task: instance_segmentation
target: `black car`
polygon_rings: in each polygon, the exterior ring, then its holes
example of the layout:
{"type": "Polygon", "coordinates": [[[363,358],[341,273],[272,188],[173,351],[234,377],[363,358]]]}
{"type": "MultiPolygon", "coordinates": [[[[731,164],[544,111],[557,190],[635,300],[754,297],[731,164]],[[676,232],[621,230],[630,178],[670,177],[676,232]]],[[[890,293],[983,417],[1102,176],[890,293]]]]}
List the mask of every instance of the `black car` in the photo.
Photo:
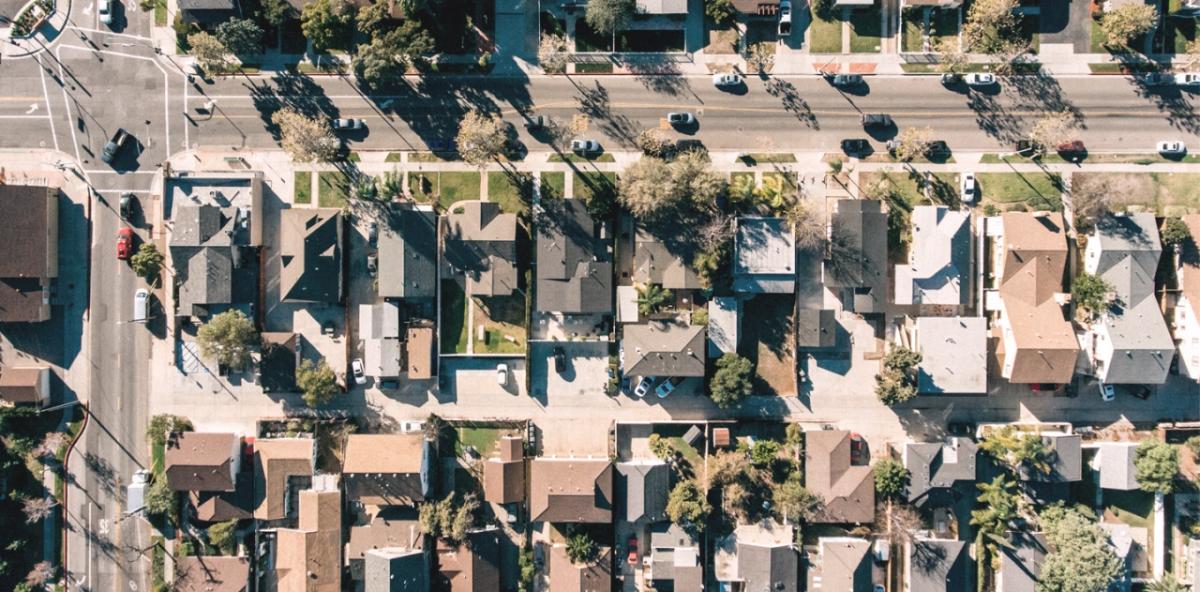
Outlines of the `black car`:
{"type": "Polygon", "coordinates": [[[850,138],[841,140],[841,148],[844,153],[851,156],[860,155],[865,155],[871,153],[871,148],[869,140],[862,138],[850,138]]]}
{"type": "Polygon", "coordinates": [[[129,220],[132,214],[134,200],[136,200],[136,196],[132,193],[125,193],[120,196],[119,206],[120,216],[122,219],[129,220]]]}
{"type": "Polygon", "coordinates": [[[947,427],[950,434],[955,436],[966,437],[972,436],[976,428],[973,424],[966,422],[950,422],[947,427]]]}
{"type": "Polygon", "coordinates": [[[103,148],[101,156],[102,163],[111,164],[118,154],[124,147],[131,137],[129,133],[122,128],[118,128],[112,137],[103,148]]]}
{"type": "Polygon", "coordinates": [[[893,126],[893,121],[889,114],[878,114],[864,113],[861,117],[861,121],[864,128],[887,128],[893,126]]]}
{"type": "Polygon", "coordinates": [[[555,347],[553,350],[553,356],[555,367],[555,371],[560,374],[566,371],[566,359],[565,352],[562,347],[555,347]]]}
{"type": "Polygon", "coordinates": [[[1143,400],[1147,400],[1150,396],[1152,392],[1150,388],[1146,386],[1142,386],[1133,391],[1133,396],[1139,399],[1143,400]]]}

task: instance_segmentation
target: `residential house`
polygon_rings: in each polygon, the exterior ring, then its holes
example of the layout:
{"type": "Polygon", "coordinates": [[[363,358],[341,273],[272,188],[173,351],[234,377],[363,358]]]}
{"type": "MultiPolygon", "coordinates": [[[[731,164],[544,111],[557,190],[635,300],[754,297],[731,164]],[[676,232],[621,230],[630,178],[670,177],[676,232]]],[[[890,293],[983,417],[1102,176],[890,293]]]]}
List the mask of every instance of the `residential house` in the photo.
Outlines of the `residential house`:
{"type": "Polygon", "coordinates": [[[316,449],[314,441],[311,437],[257,439],[254,443],[254,519],[268,523],[283,520],[294,516],[297,510],[296,499],[298,492],[310,488],[315,467],[316,449]]]}
{"type": "Polygon", "coordinates": [[[1137,442],[1103,442],[1098,445],[1098,450],[1093,459],[1093,467],[1099,472],[1099,484],[1102,489],[1120,491],[1131,491],[1139,489],[1134,462],[1136,456],[1137,442]]]}
{"type": "Polygon", "coordinates": [[[691,266],[691,256],[683,252],[683,247],[658,236],[639,223],[636,230],[633,253],[634,268],[632,278],[635,284],[657,284],[672,291],[691,290],[704,288],[699,278],[691,266]]]}
{"type": "Polygon", "coordinates": [[[429,205],[402,206],[398,205],[386,208],[378,229],[378,293],[381,298],[397,298],[406,300],[432,300],[437,294],[436,276],[437,254],[437,215],[429,205]]]}
{"type": "Polygon", "coordinates": [[[637,15],[653,16],[658,15],[686,15],[688,11],[688,4],[687,0],[636,0],[635,7],[637,15]]]}
{"type": "Polygon", "coordinates": [[[179,0],[179,13],[184,23],[191,24],[203,24],[211,26],[216,26],[240,15],[241,9],[238,0],[179,0]]]}
{"type": "Polygon", "coordinates": [[[442,275],[464,274],[467,294],[481,297],[508,296],[518,289],[516,243],[518,222],[515,214],[502,213],[500,206],[494,202],[467,201],[456,203],[453,209],[443,217],[443,261],[449,269],[442,275]]]}
{"type": "Polygon", "coordinates": [[[5,367],[0,367],[0,407],[9,407],[17,405],[32,405],[40,407],[46,406],[50,399],[50,371],[48,367],[5,367]]]}
{"type": "Polygon", "coordinates": [[[1181,245],[1178,261],[1177,274],[1180,290],[1174,311],[1173,325],[1180,358],[1180,372],[1193,380],[1200,382],[1200,249],[1197,245],[1200,240],[1200,214],[1189,214],[1182,218],[1193,238],[1181,245]]]}
{"type": "Polygon", "coordinates": [[[838,293],[845,309],[860,313],[881,313],[887,298],[887,211],[879,200],[843,199],[835,201],[832,216],[829,255],[824,267],[824,285],[838,293]]]}
{"type": "Polygon", "coordinates": [[[543,457],[532,460],[530,468],[530,522],[572,523],[611,523],[613,510],[613,465],[606,459],[574,458],[552,458],[543,457]]]}
{"type": "Polygon", "coordinates": [[[347,499],[371,505],[414,505],[425,500],[430,492],[434,459],[433,444],[420,433],[399,434],[352,434],[347,437],[342,472],[347,499]]]}
{"type": "Polygon", "coordinates": [[[332,208],[292,208],[280,211],[280,254],[281,266],[279,274],[280,300],[290,302],[305,302],[335,304],[341,302],[343,297],[343,219],[341,210],[332,208]]]}
{"type": "Polygon", "coordinates": [[[484,498],[487,502],[504,504],[525,502],[525,486],[526,466],[523,439],[517,436],[504,436],[497,442],[498,454],[486,460],[483,466],[483,480],[484,498]]]}
{"type": "Polygon", "coordinates": [[[918,392],[924,394],[987,394],[987,323],[984,317],[920,317],[916,319],[913,338],[915,351],[923,356],[917,367],[918,392]]]}
{"type": "Polygon", "coordinates": [[[612,549],[606,546],[601,546],[596,560],[591,563],[584,564],[574,563],[567,554],[565,545],[558,544],[551,546],[549,564],[549,585],[548,592],[610,592],[613,586],[612,579],[612,549]]]}
{"type": "Polygon", "coordinates": [[[1133,579],[1144,580],[1153,578],[1149,547],[1150,533],[1148,527],[1136,527],[1122,523],[1102,522],[1098,523],[1100,527],[1108,536],[1108,543],[1116,555],[1118,559],[1122,561],[1123,567],[1117,581],[1110,589],[1125,592],[1131,591],[1133,579]]]}
{"type": "Polygon", "coordinates": [[[327,489],[307,489],[299,493],[298,527],[294,528],[280,528],[276,530],[274,578],[277,592],[342,592],[342,498],[339,490],[334,487],[327,489]]]}
{"type": "Polygon", "coordinates": [[[964,437],[947,437],[944,442],[922,443],[906,443],[903,452],[904,465],[909,474],[909,482],[907,490],[908,501],[917,506],[947,507],[951,505],[963,496],[971,494],[977,474],[976,466],[978,446],[972,439],[964,437]]]}
{"type": "Polygon", "coordinates": [[[454,547],[443,541],[438,541],[437,552],[437,560],[438,570],[435,576],[437,589],[449,592],[492,592],[501,589],[500,581],[500,552],[499,531],[495,526],[469,532],[465,542],[454,547]]]}
{"type": "Polygon", "coordinates": [[[430,588],[429,574],[430,568],[428,557],[424,550],[399,548],[371,549],[365,553],[364,563],[363,592],[428,592],[430,588]]]}
{"type": "Polygon", "coordinates": [[[193,555],[179,557],[173,561],[173,580],[170,589],[176,592],[245,592],[249,589],[250,571],[249,558],[228,556],[199,556],[193,555]]]}
{"type": "Polygon", "coordinates": [[[871,550],[871,542],[865,539],[849,537],[820,537],[818,541],[818,551],[814,558],[810,555],[810,565],[808,569],[808,592],[873,592],[873,556],[871,550]]]}
{"type": "Polygon", "coordinates": [[[1060,432],[1040,432],[1040,436],[1047,451],[1045,471],[1026,465],[1019,467],[1018,476],[1021,480],[1035,483],[1058,484],[1075,482],[1082,479],[1082,460],[1081,439],[1079,435],[1067,434],[1060,432]]]}
{"type": "Polygon", "coordinates": [[[817,309],[801,308],[796,315],[797,347],[809,350],[817,350],[835,348],[837,343],[838,324],[835,311],[830,309],[817,309]]]}
{"type": "Polygon", "coordinates": [[[368,304],[359,305],[359,324],[358,337],[362,341],[364,373],[375,378],[390,378],[399,376],[401,369],[401,341],[400,304],[396,301],[392,300],[368,304]]]}
{"type": "Polygon", "coordinates": [[[1065,296],[1062,291],[1068,251],[1062,214],[1045,212],[1030,213],[1010,212],[1002,215],[996,222],[988,218],[987,231],[990,236],[998,235],[999,268],[995,272],[999,285],[999,327],[1002,376],[1014,384],[1066,384],[1072,379],[1079,351],[1079,344],[1069,321],[1064,317],[1062,306],[1065,296]]]}
{"type": "Polygon", "coordinates": [[[705,355],[706,349],[705,326],[686,324],[681,319],[654,320],[645,324],[624,326],[624,337],[621,343],[621,358],[624,375],[640,377],[650,376],[659,377],[703,377],[705,373],[705,355]]]}
{"type": "Polygon", "coordinates": [[[1166,380],[1174,353],[1175,345],[1162,315],[1155,292],[1154,278],[1162,251],[1155,216],[1151,213],[1107,215],[1099,220],[1087,244],[1084,265],[1087,272],[1101,277],[1112,289],[1115,299],[1094,325],[1095,341],[1092,354],[1095,375],[1105,384],[1161,384],[1166,380]]]}
{"type": "Polygon", "coordinates": [[[783,218],[742,216],[736,219],[733,261],[733,288],[736,293],[773,293],[790,294],[796,290],[796,254],[795,237],[791,222],[783,218]]]}
{"type": "Polygon", "coordinates": [[[671,485],[671,469],[665,462],[657,459],[649,460],[639,459],[634,461],[615,463],[615,474],[617,519],[632,523],[643,522],[658,522],[667,518],[666,511],[667,496],[671,485]]]}
{"type": "Polygon", "coordinates": [[[434,377],[437,369],[437,353],[435,347],[435,327],[431,321],[422,321],[412,323],[406,328],[405,355],[407,375],[408,380],[427,380],[434,377]]]}
{"type": "MultiPolygon", "coordinates": [[[[368,523],[351,525],[345,554],[345,558],[352,579],[356,581],[366,581],[369,590],[371,575],[371,552],[383,552],[381,556],[376,557],[376,569],[383,568],[389,571],[398,566],[421,566],[425,572],[429,571],[429,555],[426,551],[425,538],[418,520],[401,518],[395,513],[385,511],[371,516],[368,523]]],[[[425,582],[427,591],[428,578],[417,579],[394,573],[399,580],[411,580],[408,585],[419,582],[425,582]]]]}
{"type": "Polygon", "coordinates": [[[773,592],[796,592],[800,589],[799,576],[799,556],[793,544],[794,535],[791,527],[768,518],[760,523],[738,525],[732,534],[718,541],[714,559],[715,579],[722,584],[741,583],[741,590],[769,590],[773,592]]]}
{"type": "Polygon", "coordinates": [[[545,203],[537,225],[536,264],[537,273],[536,310],[543,312],[574,314],[611,314],[613,309],[613,275],[612,252],[607,222],[593,218],[588,212],[584,200],[552,200],[545,203]]]}
{"type": "Polygon", "coordinates": [[[173,491],[235,491],[241,458],[241,436],[230,433],[184,432],[168,438],[164,458],[165,473],[168,485],[173,491]]]}
{"type": "Polygon", "coordinates": [[[822,430],[806,432],[805,465],[806,487],[823,501],[822,505],[810,523],[868,523],[874,520],[875,501],[873,472],[866,459],[852,458],[853,439],[850,432],[842,430],[822,430]]]}
{"type": "Polygon", "coordinates": [[[999,546],[1000,556],[1000,566],[996,576],[996,592],[1036,592],[1041,567],[1049,548],[1045,535],[1039,532],[1009,531],[1009,546],[999,546]]]}
{"type": "Polygon", "coordinates": [[[646,579],[654,583],[654,590],[671,590],[675,592],[704,592],[704,578],[702,557],[697,540],[683,528],[671,522],[660,522],[650,525],[649,547],[646,579]]]}
{"type": "Polygon", "coordinates": [[[949,540],[918,537],[915,541],[905,543],[906,563],[904,567],[904,576],[905,586],[908,592],[974,592],[976,585],[973,568],[975,562],[968,554],[968,542],[959,540],[949,540]]]}
{"type": "Polygon", "coordinates": [[[253,518],[253,471],[248,462],[244,464],[238,473],[234,491],[193,491],[189,493],[189,503],[193,509],[195,522],[211,523],[253,518]]]}
{"type": "Polygon", "coordinates": [[[717,358],[726,353],[737,353],[739,344],[740,324],[742,309],[742,300],[735,297],[714,297],[709,300],[707,305],[708,321],[706,329],[707,335],[707,353],[709,357],[717,358]]]}
{"type": "Polygon", "coordinates": [[[59,190],[53,187],[0,184],[0,220],[5,220],[5,231],[0,234],[0,252],[5,253],[0,259],[0,323],[42,322],[49,319],[51,314],[51,300],[59,270],[58,246],[59,230],[58,222],[59,190]]]}
{"type": "Polygon", "coordinates": [[[972,237],[970,212],[950,209],[942,205],[921,205],[914,208],[911,215],[912,237],[909,260],[906,264],[895,265],[895,303],[899,305],[915,305],[961,307],[971,303],[972,260],[972,237]]]}

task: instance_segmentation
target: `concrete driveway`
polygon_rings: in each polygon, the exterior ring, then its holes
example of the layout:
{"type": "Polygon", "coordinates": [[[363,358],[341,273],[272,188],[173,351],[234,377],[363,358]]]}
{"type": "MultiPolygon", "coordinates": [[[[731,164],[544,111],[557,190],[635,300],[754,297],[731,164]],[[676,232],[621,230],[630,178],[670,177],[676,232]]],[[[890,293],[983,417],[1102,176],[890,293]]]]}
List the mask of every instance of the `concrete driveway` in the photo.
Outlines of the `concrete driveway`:
{"type": "Polygon", "coordinates": [[[597,397],[606,398],[605,387],[607,382],[608,346],[607,342],[535,342],[530,344],[532,367],[532,387],[534,396],[544,399],[547,405],[576,402],[583,405],[597,397]],[[565,371],[560,374],[554,370],[553,351],[555,347],[562,347],[566,355],[567,363],[565,371]]]}
{"type": "Polygon", "coordinates": [[[441,357],[441,393],[463,405],[469,405],[471,400],[481,398],[494,399],[500,397],[526,397],[524,359],[517,357],[441,357]],[[497,367],[504,363],[508,369],[504,386],[499,384],[497,367]]]}
{"type": "Polygon", "coordinates": [[[1090,38],[1091,30],[1090,5],[1087,0],[1048,0],[1040,4],[1039,29],[1042,44],[1070,44],[1076,53],[1086,53],[1090,51],[1090,38]]]}

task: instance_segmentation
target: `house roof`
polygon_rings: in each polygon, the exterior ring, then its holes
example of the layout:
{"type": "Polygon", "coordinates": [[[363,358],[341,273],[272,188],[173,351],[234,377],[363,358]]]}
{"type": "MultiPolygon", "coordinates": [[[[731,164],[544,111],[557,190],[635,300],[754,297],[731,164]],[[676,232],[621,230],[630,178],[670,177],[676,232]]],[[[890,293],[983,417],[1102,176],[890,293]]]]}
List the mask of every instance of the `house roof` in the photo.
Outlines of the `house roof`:
{"type": "Polygon", "coordinates": [[[400,303],[394,299],[370,304],[359,304],[359,325],[358,336],[362,342],[364,370],[367,375],[377,377],[391,377],[398,376],[400,372],[400,303]]]}
{"type": "Polygon", "coordinates": [[[631,376],[644,376],[695,377],[704,376],[706,346],[704,325],[687,325],[679,319],[652,321],[646,324],[626,325],[621,346],[624,353],[624,373],[631,376]]]}
{"type": "Polygon", "coordinates": [[[185,432],[177,435],[168,441],[164,458],[166,478],[171,489],[177,491],[233,491],[235,487],[233,465],[240,450],[241,439],[237,434],[227,433],[185,432]]]}
{"type": "Polygon", "coordinates": [[[0,401],[12,404],[37,404],[44,400],[50,394],[42,392],[42,377],[48,370],[47,368],[29,367],[0,367],[0,401]]]}
{"type": "Polygon", "coordinates": [[[806,432],[805,465],[806,487],[824,501],[813,523],[866,523],[873,521],[875,508],[873,472],[869,465],[851,465],[851,433],[843,430],[822,430],[806,432]]]}
{"type": "Polygon", "coordinates": [[[339,489],[317,490],[310,489],[299,492],[299,516],[297,528],[281,528],[276,531],[275,574],[278,592],[340,592],[342,576],[342,501],[339,489]]]}
{"type": "Polygon", "coordinates": [[[195,520],[201,522],[220,522],[235,519],[239,520],[253,517],[252,500],[253,496],[252,475],[248,474],[244,480],[239,474],[235,489],[231,492],[192,491],[189,495],[189,501],[195,510],[196,514],[195,520]]]}
{"type": "Polygon", "coordinates": [[[380,297],[413,299],[422,298],[432,298],[436,295],[437,229],[437,214],[427,206],[409,207],[395,206],[386,209],[379,226],[378,237],[378,291],[380,297]]]}
{"type": "Polygon", "coordinates": [[[428,556],[425,551],[395,548],[385,548],[368,551],[365,555],[363,572],[364,592],[423,592],[429,589],[429,565],[428,556]]]}
{"type": "Polygon", "coordinates": [[[1008,378],[1013,383],[1041,383],[1064,384],[1070,380],[1074,372],[1079,346],[1071,325],[1064,317],[1062,308],[1053,296],[1062,291],[1067,252],[1064,221],[1060,213],[1029,213],[1014,212],[1002,214],[1003,236],[1003,256],[999,292],[1003,302],[1004,314],[1017,350],[1003,353],[1014,358],[1008,378]]]}
{"type": "Polygon", "coordinates": [[[791,224],[784,218],[752,217],[743,216],[736,219],[736,233],[734,243],[733,272],[733,289],[738,292],[761,293],[791,293],[795,291],[796,271],[796,256],[795,237],[791,224]]]}
{"type": "Polygon", "coordinates": [[[432,378],[436,363],[436,358],[434,350],[435,327],[431,324],[411,325],[406,329],[406,346],[405,357],[407,361],[406,371],[410,380],[428,379],[432,378]]]}
{"type": "Polygon", "coordinates": [[[347,497],[364,503],[384,505],[424,500],[426,491],[423,475],[425,465],[431,460],[425,457],[431,451],[423,435],[418,433],[403,434],[351,434],[347,439],[342,471],[347,497]]]}
{"type": "Polygon", "coordinates": [[[470,532],[466,543],[456,546],[451,546],[440,540],[437,547],[439,578],[448,584],[448,592],[491,592],[501,589],[499,568],[500,556],[499,531],[494,527],[470,532]]]}
{"type": "Polygon", "coordinates": [[[802,308],[796,313],[797,347],[817,349],[835,347],[837,342],[837,326],[836,311],[829,309],[816,309],[802,308]]]}
{"type": "Polygon", "coordinates": [[[567,554],[565,545],[558,544],[551,548],[549,566],[549,592],[609,592],[612,588],[612,564],[611,547],[602,547],[595,562],[588,564],[574,564],[567,554]]]}
{"type": "Polygon", "coordinates": [[[621,462],[616,464],[616,499],[619,518],[633,523],[642,520],[656,522],[666,519],[666,504],[671,478],[670,469],[666,462],[656,461],[621,462]]]}
{"type": "Polygon", "coordinates": [[[909,502],[923,505],[935,491],[949,489],[961,482],[974,482],[976,478],[978,444],[969,438],[951,437],[944,442],[924,443],[906,443],[904,451],[904,464],[910,475],[907,493],[909,502]]]}
{"type": "MultiPolygon", "coordinates": [[[[841,199],[837,201],[831,223],[830,257],[826,263],[825,284],[834,288],[868,288],[870,293],[865,295],[865,312],[877,310],[887,298],[887,214],[880,200],[841,199]]],[[[855,309],[860,308],[856,299],[855,309]]]]}
{"type": "Polygon", "coordinates": [[[1179,279],[1182,295],[1189,301],[1194,313],[1200,312],[1200,248],[1196,247],[1200,239],[1200,214],[1189,214],[1182,217],[1193,238],[1182,245],[1180,256],[1180,270],[1179,279]]]}
{"type": "Polygon", "coordinates": [[[688,0],[636,0],[636,9],[639,14],[659,15],[674,14],[687,14],[688,0]]]}
{"type": "Polygon", "coordinates": [[[342,242],[343,230],[341,209],[328,208],[292,208],[280,211],[280,294],[282,300],[335,303],[341,301],[343,276],[342,263],[342,242]]]}
{"type": "Polygon", "coordinates": [[[58,189],[53,187],[0,184],[0,219],[4,220],[5,230],[0,236],[0,252],[4,252],[4,257],[0,257],[0,278],[29,278],[52,277],[57,276],[57,260],[50,261],[49,256],[57,253],[57,221],[58,189]]]}
{"type": "Polygon", "coordinates": [[[286,497],[289,481],[293,477],[312,477],[314,468],[315,456],[315,448],[314,439],[307,438],[286,438],[258,439],[254,444],[255,461],[254,474],[256,504],[253,516],[259,520],[278,520],[287,516],[286,497]]]}
{"type": "Polygon", "coordinates": [[[250,574],[249,559],[245,557],[215,556],[183,556],[174,560],[174,579],[171,589],[180,592],[243,592],[248,588],[250,574]]]}
{"type": "Polygon", "coordinates": [[[1137,442],[1101,442],[1099,446],[1097,458],[1099,465],[1099,481],[1101,489],[1106,489],[1126,491],[1134,490],[1139,488],[1134,461],[1136,456],[1137,442]]]}
{"type": "Polygon", "coordinates": [[[1175,346],[1158,304],[1154,289],[1154,279],[1162,249],[1154,215],[1150,213],[1107,215],[1099,220],[1088,245],[1085,267],[1089,272],[1098,275],[1111,287],[1117,298],[1100,318],[1097,329],[1112,346],[1112,354],[1099,372],[1103,382],[1114,384],[1158,384],[1166,380],[1175,346]]]}
{"type": "Polygon", "coordinates": [[[913,542],[906,544],[908,559],[907,572],[908,590],[927,592],[967,592],[974,589],[973,562],[967,553],[967,545],[966,541],[919,538],[913,542]]]}
{"type": "Polygon", "coordinates": [[[917,350],[923,357],[918,366],[918,392],[923,393],[983,394],[987,392],[987,320],[982,317],[920,317],[916,320],[917,350]]]}
{"type": "Polygon", "coordinates": [[[1082,461],[1081,436],[1072,434],[1042,434],[1041,438],[1046,447],[1048,454],[1049,473],[1043,473],[1024,465],[1019,468],[1018,473],[1020,478],[1025,481],[1057,483],[1078,481],[1082,479],[1082,461]]]}
{"type": "Polygon", "coordinates": [[[741,301],[734,297],[714,297],[707,302],[708,322],[706,329],[708,344],[708,357],[719,357],[725,353],[737,353],[739,339],[741,312],[741,301]]]}
{"type": "Polygon", "coordinates": [[[650,541],[649,555],[652,567],[653,578],[660,588],[663,582],[670,582],[675,592],[703,592],[703,564],[696,539],[679,525],[667,521],[650,524],[650,541]]]}
{"type": "Polygon", "coordinates": [[[732,545],[736,555],[736,575],[743,583],[743,590],[769,590],[773,592],[796,592],[799,588],[799,557],[793,546],[792,527],[768,519],[760,523],[739,525],[726,542],[726,546],[732,545]]]}
{"type": "Polygon", "coordinates": [[[512,294],[518,287],[516,255],[517,215],[502,213],[499,204],[492,202],[468,201],[459,203],[443,218],[445,226],[443,246],[445,261],[453,267],[465,273],[468,293],[477,296],[503,296],[512,294]]]}
{"type": "Polygon", "coordinates": [[[698,289],[704,287],[690,264],[691,255],[684,252],[684,247],[673,242],[669,244],[643,225],[637,224],[634,248],[634,269],[632,278],[634,282],[645,284],[660,284],[665,288],[673,290],[686,289],[698,289]]]}
{"type": "Polygon", "coordinates": [[[425,540],[419,522],[415,520],[393,518],[385,515],[375,515],[368,524],[351,526],[346,551],[347,562],[362,560],[369,551],[388,549],[423,549],[425,540]]]}
{"type": "Polygon", "coordinates": [[[1045,535],[1041,533],[1030,533],[1022,531],[1011,531],[1008,538],[1012,548],[1000,546],[1000,567],[997,582],[997,592],[1036,592],[1038,579],[1042,563],[1049,549],[1045,535]]]}
{"type": "Polygon", "coordinates": [[[611,313],[613,308],[613,273],[611,251],[604,234],[605,223],[598,223],[588,212],[583,199],[543,201],[543,211],[536,222],[537,236],[536,258],[537,268],[537,310],[571,313],[611,313]]]}
{"type": "Polygon", "coordinates": [[[232,303],[233,299],[232,275],[233,271],[233,253],[230,247],[172,247],[172,261],[174,265],[178,288],[177,309],[180,314],[193,315],[197,307],[232,303]]]}
{"type": "Polygon", "coordinates": [[[485,461],[483,470],[484,476],[484,496],[487,501],[495,503],[511,503],[525,501],[525,482],[526,468],[523,439],[516,436],[504,436],[497,443],[498,455],[485,461]]]}
{"type": "Polygon", "coordinates": [[[613,493],[613,466],[607,459],[557,458],[536,458],[530,464],[530,520],[536,522],[558,522],[607,523],[612,521],[613,493]]]}
{"type": "Polygon", "coordinates": [[[871,592],[873,585],[871,543],[865,539],[845,537],[820,537],[818,544],[819,554],[819,563],[816,568],[810,570],[810,585],[808,589],[812,592],[871,592]]]}
{"type": "Polygon", "coordinates": [[[970,302],[971,244],[971,226],[969,212],[952,210],[945,206],[923,205],[915,207],[911,215],[913,235],[910,262],[896,266],[896,281],[895,304],[965,305],[970,302]]]}

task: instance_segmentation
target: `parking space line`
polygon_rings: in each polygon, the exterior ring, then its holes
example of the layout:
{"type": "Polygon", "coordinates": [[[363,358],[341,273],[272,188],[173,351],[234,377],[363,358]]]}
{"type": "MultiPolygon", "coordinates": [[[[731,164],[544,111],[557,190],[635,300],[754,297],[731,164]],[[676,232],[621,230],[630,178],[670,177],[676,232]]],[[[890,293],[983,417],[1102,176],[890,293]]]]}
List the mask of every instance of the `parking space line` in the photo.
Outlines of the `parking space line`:
{"type": "Polygon", "coordinates": [[[136,35],[115,32],[77,26],[73,26],[69,29],[111,36],[124,37],[141,40],[150,41],[154,40],[150,37],[144,37],[136,35]]]}
{"type": "MultiPolygon", "coordinates": [[[[65,108],[67,112],[69,129],[71,130],[71,135],[77,162],[82,163],[83,161],[80,154],[78,141],[75,130],[76,126],[71,124],[71,111],[70,100],[68,97],[65,84],[60,85],[63,96],[65,108]]],[[[57,59],[60,76],[60,80],[66,80],[63,64],[60,51],[61,46],[55,48],[55,54],[57,59]]]]}
{"type": "Polygon", "coordinates": [[[45,69],[41,65],[41,61],[37,60],[39,67],[38,69],[43,89],[43,99],[46,103],[47,115],[50,121],[53,142],[56,151],[60,151],[59,145],[50,102],[48,94],[48,88],[45,79],[45,69]]]}

